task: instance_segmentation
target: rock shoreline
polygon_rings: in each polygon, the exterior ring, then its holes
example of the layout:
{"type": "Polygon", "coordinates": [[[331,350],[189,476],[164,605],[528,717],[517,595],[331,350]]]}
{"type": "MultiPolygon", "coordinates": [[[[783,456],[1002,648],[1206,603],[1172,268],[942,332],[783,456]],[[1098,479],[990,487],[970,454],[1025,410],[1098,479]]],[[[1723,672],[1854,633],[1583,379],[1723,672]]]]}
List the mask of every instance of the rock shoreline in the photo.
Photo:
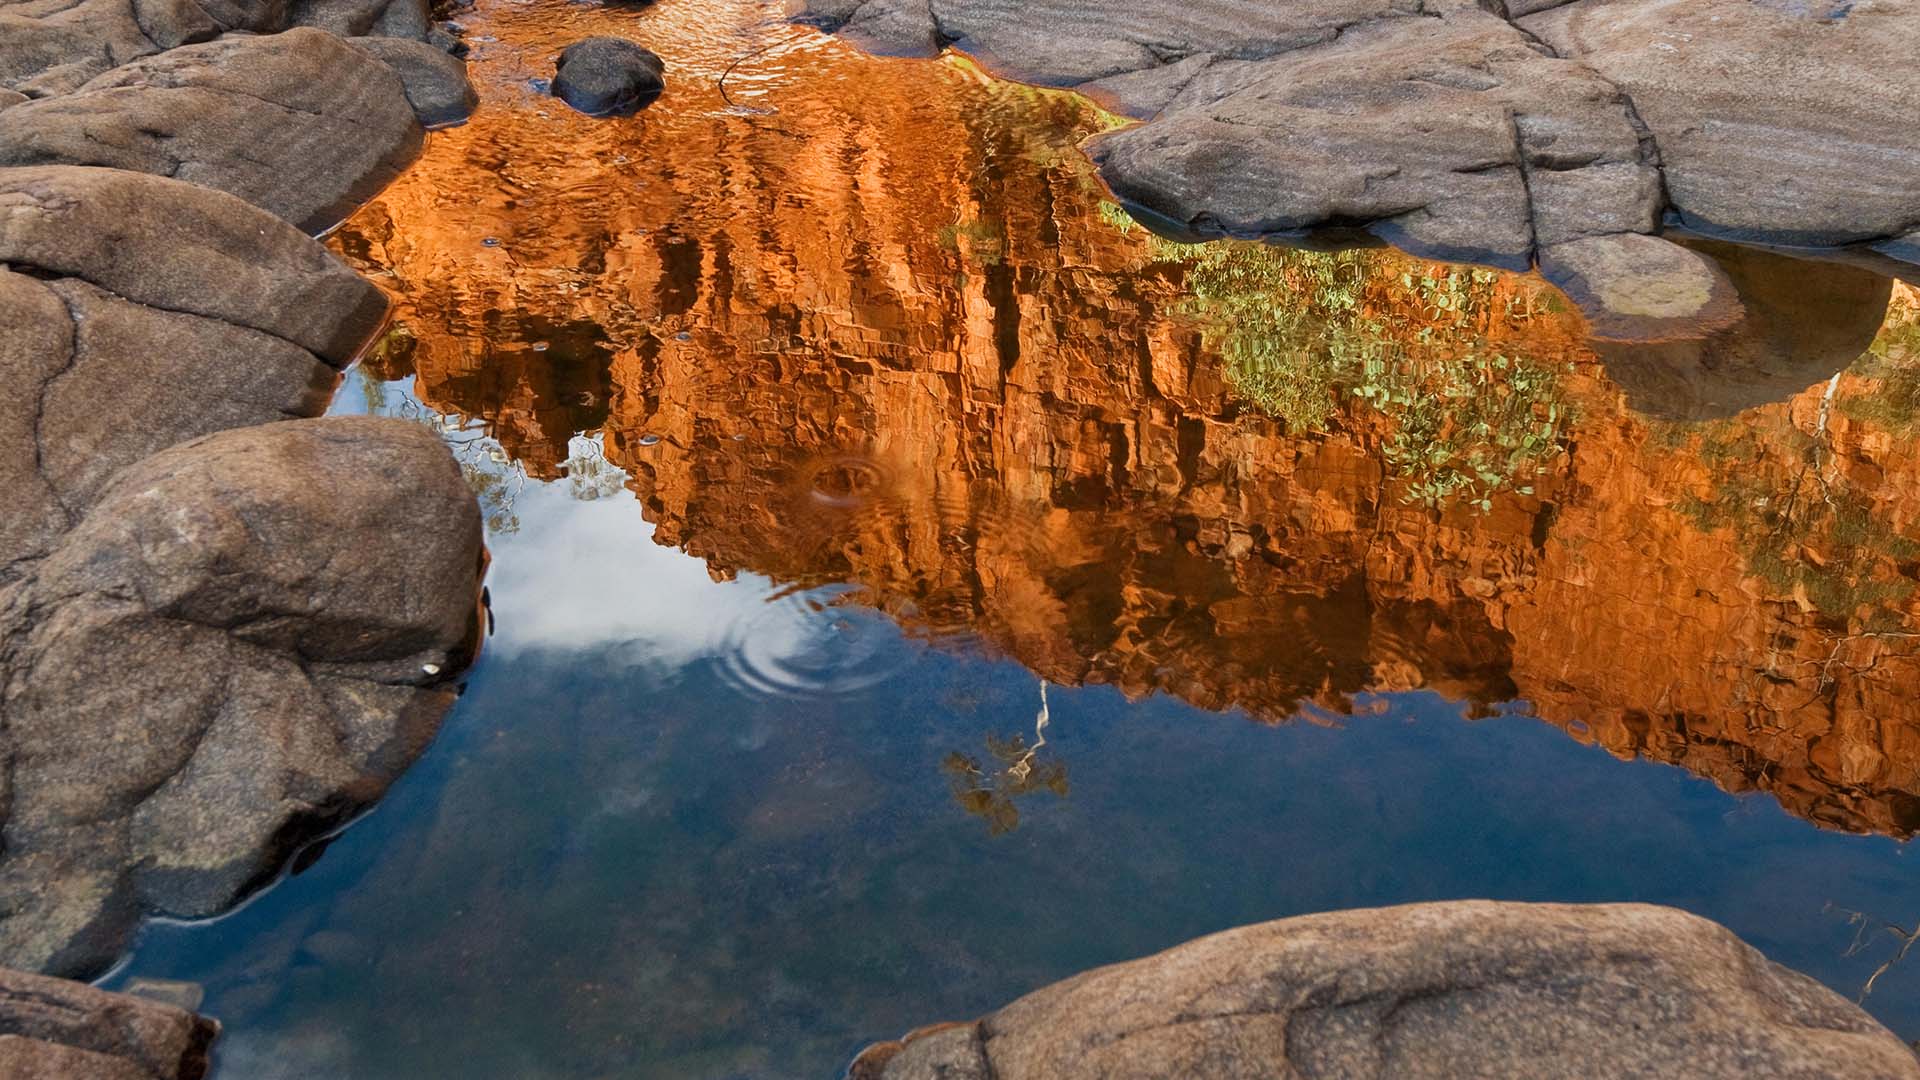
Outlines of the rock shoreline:
{"type": "Polygon", "coordinates": [[[1461,901],[1303,916],[1225,931],[1143,959],[1094,970],[1036,991],[976,1022],[935,1025],[865,1051],[849,1070],[850,1080],[1120,1080],[1168,1077],[1447,1080],[1463,1077],[1523,1076],[1540,1080],[1633,1076],[1690,1077],[1700,1080],[1911,1080],[1920,1070],[1913,1052],[1854,1005],[1803,975],[1770,962],[1716,923],[1672,909],[1633,904],[1573,905],[1461,901]]]}
{"type": "MultiPolygon", "coordinates": [[[[296,849],[368,807],[427,746],[480,645],[485,554],[476,500],[437,432],[409,421],[323,416],[346,369],[384,327],[389,301],[314,240],[394,179],[420,153],[427,128],[463,121],[477,100],[460,61],[432,43],[458,45],[420,0],[318,0],[294,5],[244,0],[83,0],[79,3],[0,3],[0,339],[0,475],[17,501],[0,528],[0,965],[71,978],[93,978],[117,962],[145,915],[218,915],[273,879],[296,849]]],[[[12,1075],[202,1076],[217,1026],[181,1010],[44,977],[0,970],[0,1070],[12,1075]]]]}
{"type": "Polygon", "coordinates": [[[1726,324],[1719,286],[1692,287],[1713,265],[1657,235],[1669,227],[1738,242],[1827,250],[1914,279],[1920,219],[1920,76],[1894,60],[1920,48],[1920,5],[1911,0],[1812,5],[1774,0],[1342,0],[1336,3],[1148,0],[1119,12],[1080,0],[797,0],[796,17],[877,52],[918,57],[958,48],[998,73],[1042,85],[1077,89],[1138,124],[1093,138],[1086,147],[1116,195],[1200,233],[1299,238],[1327,229],[1366,233],[1420,256],[1542,271],[1593,315],[1601,337],[1647,340],[1706,333],[1726,324]],[[1648,295],[1662,297],[1651,317],[1639,317],[1648,295]]]}

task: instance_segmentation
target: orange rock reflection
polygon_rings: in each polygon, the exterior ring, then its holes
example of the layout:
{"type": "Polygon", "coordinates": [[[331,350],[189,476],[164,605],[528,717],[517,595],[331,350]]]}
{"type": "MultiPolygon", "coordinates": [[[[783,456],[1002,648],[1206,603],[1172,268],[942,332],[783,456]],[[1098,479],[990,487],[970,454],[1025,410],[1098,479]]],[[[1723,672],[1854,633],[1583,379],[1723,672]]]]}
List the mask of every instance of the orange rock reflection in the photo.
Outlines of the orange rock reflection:
{"type": "Polygon", "coordinates": [[[1920,827],[1920,475],[1911,410],[1920,393],[1920,308],[1912,291],[1865,272],[1716,248],[1750,303],[1749,323],[1713,340],[1596,355],[1560,297],[1533,278],[1419,263],[1387,251],[1330,254],[1170,245],[1129,224],[1072,148],[1105,118],[1074,98],[984,81],[961,65],[874,60],[778,23],[743,25],[736,6],[687,0],[637,14],[610,9],[490,17],[475,64],[486,107],[470,126],[438,135],[420,165],[337,236],[337,247],[397,293],[399,329],[369,364],[439,410],[481,420],[531,477],[562,476],[576,433],[599,435],[657,532],[724,574],[747,570],[795,583],[847,582],[915,633],[999,649],[1053,683],[1106,683],[1269,719],[1338,716],[1368,692],[1430,687],[1482,710],[1510,700],[1616,754],[1676,762],[1732,790],[1761,789],[1823,826],[1909,835],[1920,827]],[[586,121],[527,87],[559,44],[589,32],[628,32],[669,58],[669,94],[634,121],[586,121]]]}

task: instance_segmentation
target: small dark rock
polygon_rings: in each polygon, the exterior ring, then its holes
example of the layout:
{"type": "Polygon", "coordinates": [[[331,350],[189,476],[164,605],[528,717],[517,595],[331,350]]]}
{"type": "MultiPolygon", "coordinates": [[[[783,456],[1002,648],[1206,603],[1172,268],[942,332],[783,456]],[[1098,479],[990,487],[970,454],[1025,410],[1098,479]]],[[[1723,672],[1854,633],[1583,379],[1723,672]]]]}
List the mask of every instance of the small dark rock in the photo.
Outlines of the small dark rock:
{"type": "Polygon", "coordinates": [[[663,62],[656,54],[628,40],[598,35],[569,46],[559,58],[550,91],[578,111],[591,116],[627,115],[650,106],[664,90],[663,62]]]}

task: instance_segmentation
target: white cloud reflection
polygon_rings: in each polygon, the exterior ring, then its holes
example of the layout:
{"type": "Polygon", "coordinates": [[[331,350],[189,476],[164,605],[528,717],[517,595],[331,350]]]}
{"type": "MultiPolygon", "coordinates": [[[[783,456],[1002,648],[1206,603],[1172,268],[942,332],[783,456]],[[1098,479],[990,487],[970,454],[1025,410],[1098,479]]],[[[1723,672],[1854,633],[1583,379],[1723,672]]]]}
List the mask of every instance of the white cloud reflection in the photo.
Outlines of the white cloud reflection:
{"type": "Polygon", "coordinates": [[[702,560],[653,542],[654,526],[644,521],[640,505],[624,491],[592,501],[572,498],[565,484],[526,484],[513,509],[521,524],[518,531],[489,538],[494,560],[490,583],[498,630],[488,648],[508,657],[535,650],[568,651],[603,650],[612,645],[636,664],[670,670],[736,649],[741,636],[751,634],[758,649],[785,656],[805,652],[811,628],[795,621],[765,618],[774,589],[766,579],[745,575],[732,582],[713,582],[702,560]]]}

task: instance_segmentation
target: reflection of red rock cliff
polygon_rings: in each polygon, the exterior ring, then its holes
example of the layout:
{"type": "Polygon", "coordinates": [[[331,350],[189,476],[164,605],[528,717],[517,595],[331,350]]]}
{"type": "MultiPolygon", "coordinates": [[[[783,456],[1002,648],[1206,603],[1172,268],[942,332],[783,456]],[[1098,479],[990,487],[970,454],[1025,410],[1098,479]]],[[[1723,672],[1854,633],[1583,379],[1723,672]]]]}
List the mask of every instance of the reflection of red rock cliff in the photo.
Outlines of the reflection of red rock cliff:
{"type": "MultiPolygon", "coordinates": [[[[1524,697],[1546,718],[1613,751],[1681,763],[1731,789],[1761,788],[1820,823],[1906,835],[1920,827],[1920,714],[1913,609],[1920,461],[1872,410],[1879,384],[1856,375],[1713,426],[1654,425],[1629,413],[1553,297],[1528,279],[1450,274],[1385,252],[1343,258],[1263,256],[1275,308],[1312,303],[1320,321],[1277,343],[1281,351],[1382,347],[1378,355],[1525,357],[1561,377],[1523,392],[1521,420],[1578,410],[1531,459],[1545,474],[1491,485],[1486,507],[1421,505],[1404,460],[1408,412],[1340,390],[1319,434],[1268,417],[1232,397],[1216,349],[1236,331],[1195,321],[1196,260],[1122,228],[1068,144],[1090,117],[1071,100],[823,49],[797,58],[775,116],[720,115],[692,89],[634,126],[579,126],[559,162],[529,112],[503,107],[452,133],[340,238],[352,258],[395,273],[412,370],[429,405],[482,418],[533,474],[554,475],[575,430],[600,430],[665,542],[733,570],[804,582],[850,581],[916,633],[974,635],[1059,683],[1100,682],[1280,719],[1307,702],[1338,711],[1360,690],[1430,687],[1481,705],[1524,697]],[[475,165],[512,159],[511,185],[475,165]]],[[[1433,444],[1471,444],[1478,412],[1448,401],[1429,433],[1433,444]]],[[[1497,406],[1519,393],[1517,377],[1493,376],[1472,391],[1497,406]]]]}

